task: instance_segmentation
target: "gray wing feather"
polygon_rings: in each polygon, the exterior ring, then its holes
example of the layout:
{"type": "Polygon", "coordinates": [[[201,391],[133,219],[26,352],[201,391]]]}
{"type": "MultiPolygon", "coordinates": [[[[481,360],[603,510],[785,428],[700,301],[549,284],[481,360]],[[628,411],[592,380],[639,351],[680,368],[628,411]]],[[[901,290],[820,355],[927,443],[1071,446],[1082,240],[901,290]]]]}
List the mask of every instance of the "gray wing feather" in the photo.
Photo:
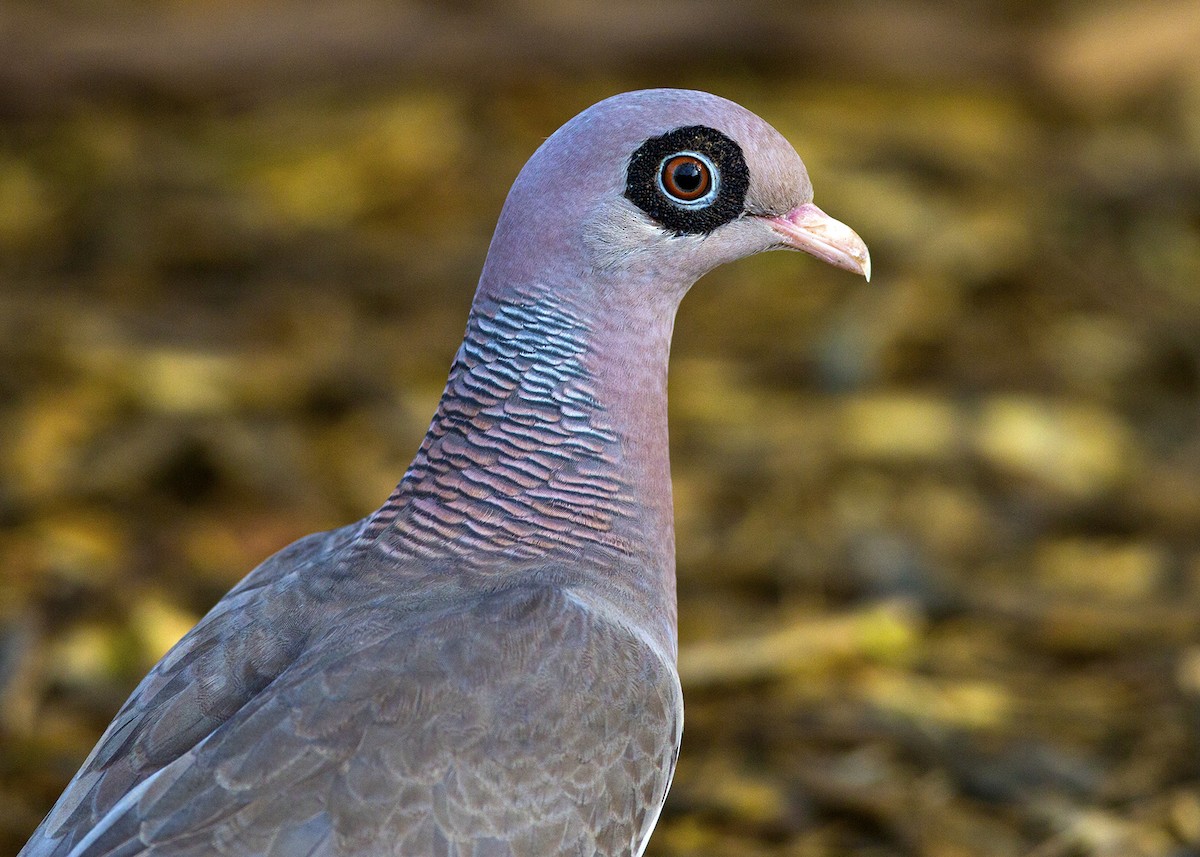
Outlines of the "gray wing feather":
{"type": "Polygon", "coordinates": [[[232,590],[156,665],[130,696],[56,804],[21,853],[21,857],[49,857],[67,854],[119,801],[147,779],[190,751],[278,676],[302,648],[312,628],[304,622],[303,588],[287,585],[292,577],[348,542],[360,526],[356,524],[334,531],[307,536],[267,559],[232,590]]]}
{"type": "Polygon", "coordinates": [[[29,851],[30,855],[203,855],[446,855],[450,857],[531,857],[637,854],[654,822],[672,772],[680,716],[678,683],[672,667],[631,631],[594,613],[557,587],[521,585],[503,592],[480,594],[450,607],[396,611],[380,600],[345,611],[334,631],[322,636],[208,736],[145,780],[139,793],[112,802],[98,824],[58,835],[83,847],[29,851]]]}

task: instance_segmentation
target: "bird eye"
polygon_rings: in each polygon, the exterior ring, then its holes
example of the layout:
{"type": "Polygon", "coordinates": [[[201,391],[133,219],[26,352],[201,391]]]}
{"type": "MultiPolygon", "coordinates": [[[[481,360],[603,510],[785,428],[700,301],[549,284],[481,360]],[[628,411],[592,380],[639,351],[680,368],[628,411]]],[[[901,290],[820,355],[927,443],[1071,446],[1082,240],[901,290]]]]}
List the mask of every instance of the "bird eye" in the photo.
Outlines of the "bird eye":
{"type": "Polygon", "coordinates": [[[680,152],[664,158],[659,174],[659,187],[674,202],[689,207],[697,207],[708,204],[715,195],[717,180],[717,171],[710,161],[703,156],[693,152],[680,152]]]}
{"type": "Polygon", "coordinates": [[[625,197],[667,233],[676,237],[687,235],[708,235],[721,226],[742,216],[749,185],[749,171],[741,148],[738,143],[716,129],[701,125],[679,127],[662,135],[648,138],[630,155],[626,171],[625,197]]]}

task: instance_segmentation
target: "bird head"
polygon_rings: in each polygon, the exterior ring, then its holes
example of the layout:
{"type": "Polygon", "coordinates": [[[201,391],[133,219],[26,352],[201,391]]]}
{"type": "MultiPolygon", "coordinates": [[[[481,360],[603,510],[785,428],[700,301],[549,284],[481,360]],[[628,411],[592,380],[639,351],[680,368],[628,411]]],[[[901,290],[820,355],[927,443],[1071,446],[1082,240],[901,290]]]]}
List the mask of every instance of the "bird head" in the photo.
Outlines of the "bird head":
{"type": "Polygon", "coordinates": [[[605,289],[637,288],[645,295],[648,282],[658,292],[680,298],[699,277],[718,265],[768,250],[795,249],[869,278],[871,264],[865,243],[847,226],[822,212],[812,201],[812,186],[801,158],[782,135],[759,117],[731,101],[699,91],[659,89],[626,93],[606,99],[576,116],[545,141],[520,173],[505,204],[488,259],[493,281],[585,282],[605,289]]]}

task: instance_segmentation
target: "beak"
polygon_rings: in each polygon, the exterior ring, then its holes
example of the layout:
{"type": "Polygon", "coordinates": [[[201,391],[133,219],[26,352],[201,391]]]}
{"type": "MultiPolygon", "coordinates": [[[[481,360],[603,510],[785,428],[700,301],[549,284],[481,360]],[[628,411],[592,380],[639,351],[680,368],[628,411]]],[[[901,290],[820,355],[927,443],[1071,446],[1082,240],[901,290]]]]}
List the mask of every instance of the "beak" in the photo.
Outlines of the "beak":
{"type": "Polygon", "coordinates": [[[799,206],[784,215],[765,218],[782,240],[780,245],[808,253],[832,265],[862,275],[870,281],[870,259],[868,250],[862,239],[851,229],[843,223],[827,215],[811,202],[799,206]]]}

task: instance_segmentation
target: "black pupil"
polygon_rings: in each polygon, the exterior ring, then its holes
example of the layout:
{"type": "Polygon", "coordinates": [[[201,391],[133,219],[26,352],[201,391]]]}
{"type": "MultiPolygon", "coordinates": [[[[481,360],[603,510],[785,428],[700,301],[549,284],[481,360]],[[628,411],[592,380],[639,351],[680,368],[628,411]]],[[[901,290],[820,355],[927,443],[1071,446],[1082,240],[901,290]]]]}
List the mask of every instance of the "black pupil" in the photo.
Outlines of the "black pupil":
{"type": "Polygon", "coordinates": [[[699,189],[703,181],[703,173],[699,164],[693,161],[687,161],[674,168],[673,173],[674,184],[685,193],[691,193],[699,189]]]}

